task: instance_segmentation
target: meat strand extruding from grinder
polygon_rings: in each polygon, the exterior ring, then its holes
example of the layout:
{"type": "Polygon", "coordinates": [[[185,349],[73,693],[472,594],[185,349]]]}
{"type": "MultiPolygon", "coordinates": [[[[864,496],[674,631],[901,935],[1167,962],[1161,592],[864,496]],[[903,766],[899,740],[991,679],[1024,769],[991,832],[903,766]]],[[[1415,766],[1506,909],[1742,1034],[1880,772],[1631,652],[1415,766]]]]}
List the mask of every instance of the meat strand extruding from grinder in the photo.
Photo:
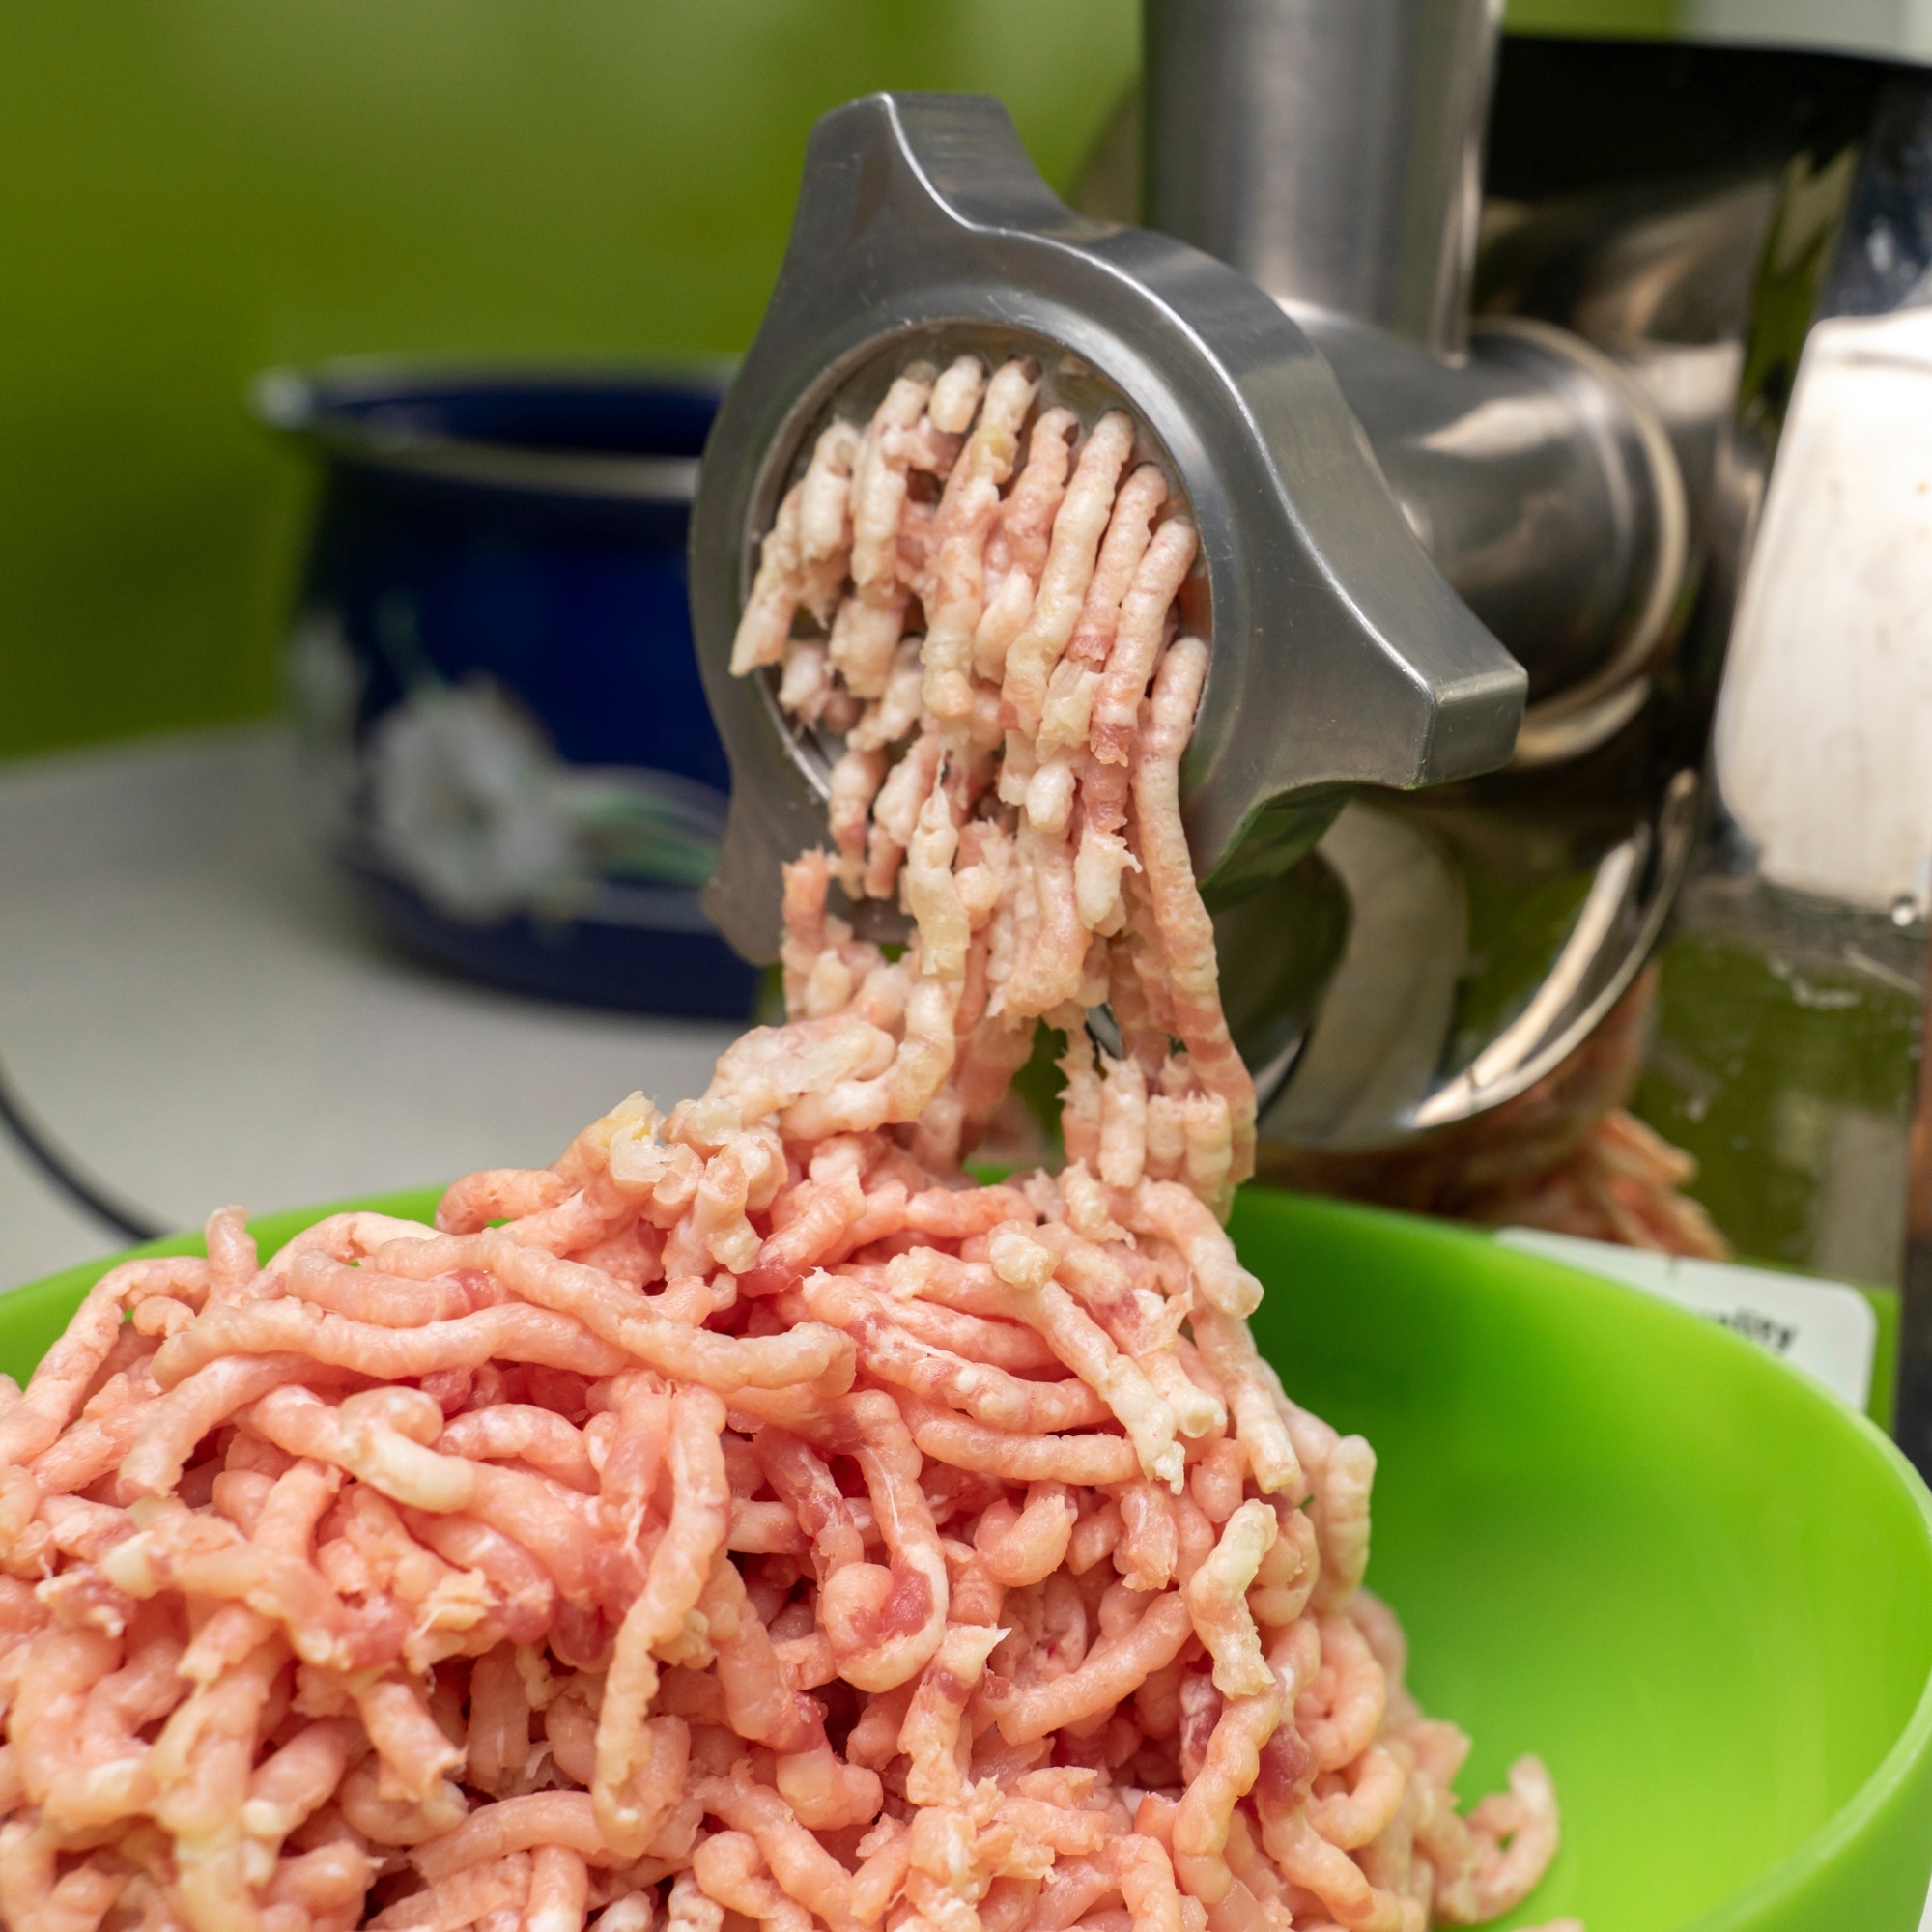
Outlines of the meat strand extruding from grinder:
{"type": "Polygon", "coordinates": [[[766,546],[738,657],[777,665],[821,723],[847,716],[879,769],[849,792],[836,875],[858,892],[872,855],[916,923],[904,958],[890,960],[827,908],[834,859],[807,854],[786,878],[785,1024],[753,1031],[723,1056],[709,1091],[665,1116],[637,1094],[583,1131],[550,1170],[474,1174],[446,1193],[436,1231],[368,1213],[331,1216],[262,1268],[239,1209],[211,1217],[207,1260],[135,1261],[103,1277],[24,1392],[0,1384],[0,1918],[26,1931],[278,1932],[721,1930],[729,1912],[780,1932],[913,1923],[980,1932],[1187,1932],[1332,1921],[1394,1932],[1493,1917],[1527,1895],[1555,1849],[1556,1801],[1536,1759],[1463,1816],[1450,1789],[1467,1743],[1412,1703],[1395,1617],[1362,1589],[1373,1453],[1290,1403],[1247,1333],[1258,1293],[1217,1219],[1249,1159],[1253,1098],[1221,1021],[1208,928],[1179,831],[1177,771],[1208,657],[1167,611],[1193,543],[1156,468],[1126,471],[1134,431],[1117,412],[1075,453],[1067,412],[1026,422],[1036,372],[963,359],[901,376],[869,424],[829,426],[766,546]],[[975,1189],[956,1168],[1043,1016],[1067,1034],[1066,1170],[975,1189]],[[1080,890],[1077,848],[1118,838],[1122,897],[1080,890]],[[1114,995],[1127,1054],[1096,1058],[1082,1009],[1114,995]],[[941,639],[937,665],[898,631],[913,593],[941,639]]]}

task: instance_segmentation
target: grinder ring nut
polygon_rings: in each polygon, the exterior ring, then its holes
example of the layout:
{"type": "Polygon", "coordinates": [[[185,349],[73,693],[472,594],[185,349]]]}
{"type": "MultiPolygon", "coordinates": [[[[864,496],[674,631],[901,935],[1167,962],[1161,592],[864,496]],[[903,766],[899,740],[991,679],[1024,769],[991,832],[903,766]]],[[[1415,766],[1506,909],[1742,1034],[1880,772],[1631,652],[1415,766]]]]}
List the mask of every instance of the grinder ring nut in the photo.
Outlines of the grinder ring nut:
{"type": "Polygon", "coordinates": [[[733,769],[732,815],[706,908],[740,951],[764,960],[777,953],[779,864],[824,838],[824,794],[764,681],[733,679],[728,667],[755,548],[808,438],[838,393],[921,338],[1035,344],[1043,371],[1090,369],[1128,406],[1196,517],[1217,647],[1183,781],[1188,839],[1204,880],[1255,847],[1257,827],[1300,809],[1303,850],[1353,783],[1416,786],[1492,770],[1508,760],[1523,707],[1524,674],[1436,572],[1406,525],[1323,360],[1275,303],[1224,265],[1162,235],[1076,217],[1040,182],[999,103],[979,97],[874,96],[829,114],[814,128],[791,240],[772,303],[707,445],[691,543],[691,600],[701,668],[733,769]]]}

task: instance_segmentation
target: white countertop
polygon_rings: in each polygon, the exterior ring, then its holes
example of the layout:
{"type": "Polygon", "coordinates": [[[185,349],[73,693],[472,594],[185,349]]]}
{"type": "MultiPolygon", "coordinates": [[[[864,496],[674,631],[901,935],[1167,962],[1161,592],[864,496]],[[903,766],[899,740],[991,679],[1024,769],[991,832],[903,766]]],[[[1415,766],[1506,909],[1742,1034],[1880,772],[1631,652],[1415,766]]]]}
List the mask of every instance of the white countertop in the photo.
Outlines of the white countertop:
{"type": "MultiPolygon", "coordinates": [[[[296,818],[287,742],[278,728],[259,725],[0,763],[0,1057],[34,1114],[117,1193],[184,1227],[230,1201],[265,1210],[446,1179],[477,1166],[548,1162],[580,1126],[637,1087],[665,1103],[701,1088],[733,1026],[599,1012],[497,991],[419,965],[393,950],[307,846],[296,818]]],[[[123,1242],[50,1185],[0,1130],[0,1288],[112,1250],[123,1242]]]]}

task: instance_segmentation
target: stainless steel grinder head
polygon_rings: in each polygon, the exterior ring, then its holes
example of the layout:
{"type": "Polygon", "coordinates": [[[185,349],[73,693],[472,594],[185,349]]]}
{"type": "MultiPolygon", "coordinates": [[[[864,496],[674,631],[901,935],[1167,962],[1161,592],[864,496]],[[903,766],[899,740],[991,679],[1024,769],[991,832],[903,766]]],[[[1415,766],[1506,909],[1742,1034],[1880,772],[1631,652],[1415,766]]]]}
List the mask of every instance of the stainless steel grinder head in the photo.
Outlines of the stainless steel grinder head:
{"type": "Polygon", "coordinates": [[[1523,714],[1525,674],[1433,566],[1386,485],[1326,363],[1276,302],[1224,264],[1162,234],[1077,216],[1046,187],[997,100],[968,96],[881,94],[830,112],[813,129],[788,250],[759,332],[721,411],[705,452],[690,541],[691,602],[700,668],[734,775],[727,837],[704,904],[728,940],[753,960],[777,957],[781,863],[826,838],[826,753],[781,712],[772,675],[730,676],[730,646],[764,535],[819,430],[835,412],[858,418],[897,368],[921,355],[1030,353],[1086,421],[1114,398],[1132,411],[1201,530],[1201,582],[1192,587],[1211,646],[1210,670],[1183,776],[1183,811],[1198,876],[1208,882],[1269,878],[1308,849],[1355,784],[1412,787],[1470,777],[1507,762],[1523,714]]]}

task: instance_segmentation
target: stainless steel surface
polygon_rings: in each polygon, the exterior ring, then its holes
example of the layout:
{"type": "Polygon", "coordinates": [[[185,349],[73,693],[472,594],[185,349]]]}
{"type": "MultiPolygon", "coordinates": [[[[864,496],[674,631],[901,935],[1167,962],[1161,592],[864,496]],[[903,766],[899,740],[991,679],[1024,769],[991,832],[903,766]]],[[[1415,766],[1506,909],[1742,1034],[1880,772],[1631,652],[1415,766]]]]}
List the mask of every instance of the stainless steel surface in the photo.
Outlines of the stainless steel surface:
{"type": "MultiPolygon", "coordinates": [[[[1348,941],[1293,1069],[1261,1122],[1264,1137],[1291,1147],[1353,1152],[1450,1125],[1498,1106],[1551,1071],[1591,1034],[1628,988],[1654,949],[1694,849],[1699,793],[1694,773],[1675,773],[1658,808],[1587,867],[1569,867],[1578,888],[1557,932],[1536,926],[1514,959],[1508,931],[1481,930],[1471,913],[1478,868],[1438,823],[1368,794],[1350,804],[1318,850],[1339,875],[1354,915],[1348,941]],[[1507,973],[1509,995],[1481,1026],[1471,1028],[1465,999],[1479,945],[1491,949],[1479,970],[1507,973]]],[[[1540,889],[1568,882],[1560,872],[1533,882],[1540,889]]]]}
{"type": "Polygon", "coordinates": [[[824,754],[781,719],[768,679],[728,676],[729,646],[761,535],[814,430],[836,406],[856,413],[884,384],[890,366],[938,343],[1027,352],[1090,412],[1111,392],[1130,404],[1173,473],[1201,529],[1205,581],[1194,594],[1214,637],[1239,643],[1216,651],[1183,778],[1183,809],[1198,872],[1211,884],[1240,869],[1255,882],[1280,873],[1314,840],[1352,785],[1418,786],[1464,778],[1506,762],[1520,721],[1525,676],[1431,565],[1377,468],[1324,361],[1281,308],[1231,269],[1169,237],[1079,218],[1045,188],[997,103],[973,97],[878,96],[828,114],[813,132],[790,244],[771,307],[714,429],[693,521],[691,591],[701,668],[735,775],[731,820],[706,907],[742,952],[770,959],[778,944],[778,863],[823,837],[824,754]]]}
{"type": "MultiPolygon", "coordinates": [[[[867,361],[933,337],[1073,350],[1082,373],[1133,403],[1207,527],[1217,664],[1187,791],[1197,859],[1211,867],[1226,985],[1274,1105],[1266,1129],[1318,1149],[1381,1146],[1479,1115],[1537,1081],[1581,1041],[1652,953],[1696,852],[1710,719],[1790,387],[1851,187],[1852,156],[1870,119],[1870,81],[1824,64],[1634,49],[1512,50],[1519,82],[1499,125],[1536,132],[1532,163],[1518,141],[1483,210],[1474,327],[1458,328],[1474,213],[1443,185],[1471,178],[1488,28],[1480,8],[1346,10],[1149,0],[1150,95],[1144,145],[1115,131],[1098,176],[1110,213],[1131,206],[1130,156],[1145,145],[1155,213],[1261,279],[1306,331],[1278,338],[1254,287],[1154,236],[1067,214],[969,113],[922,107],[863,141],[837,116],[814,149],[785,280],[707,479],[695,591],[721,641],[743,595],[754,539],[833,390],[863,399],[867,361]],[[1527,664],[1533,704],[1511,769],[1404,794],[1370,784],[1344,814],[1341,771],[1388,757],[1373,719],[1293,707],[1350,687],[1360,665],[1393,666],[1378,555],[1394,505],[1475,613],[1527,664]],[[1288,427],[1315,400],[1324,448],[1349,452],[1347,515],[1307,522],[1309,470],[1281,466],[1288,427]],[[1241,476],[1264,475],[1259,517],[1321,564],[1307,626],[1307,583],[1255,575],[1241,476]],[[1214,800],[1262,738],[1287,730],[1276,763],[1231,812],[1214,800]],[[1365,491],[1355,463],[1365,440],[1388,490],[1365,491]],[[1269,929],[1315,935],[1286,966],[1269,929]],[[1348,543],[1341,526],[1369,509],[1376,544],[1348,543]],[[1445,87],[1435,58],[1460,43],[1467,69],[1445,87]],[[1293,612],[1294,651],[1227,642],[1276,637],[1293,612]],[[1387,166],[1358,167],[1357,134],[1387,166]]],[[[741,769],[784,797],[747,818],[724,890],[761,889],[738,929],[771,942],[773,860],[820,835],[821,751],[790,734],[764,692],[724,686],[721,656],[710,668],[741,769]]],[[[1419,756],[1418,713],[1402,722],[1407,784],[1453,761],[1419,756]]]]}
{"type": "Polygon", "coordinates": [[[1517,750],[1521,763],[1571,758],[1630,722],[1662,653],[1687,557],[1684,490],[1668,437],[1647,396],[1572,336],[1517,323],[1468,336],[1468,295],[1480,226],[1482,139],[1492,76],[1498,7],[1471,0],[1145,0],[1141,205],[1148,223],[1221,257],[1288,307],[1328,359],[1411,524],[1445,576],[1529,672],[1532,713],[1517,750]]]}
{"type": "MultiPolygon", "coordinates": [[[[1932,753],[1932,87],[1923,76],[1826,60],[1703,54],[1658,61],[1652,74],[1672,73],[1683,123],[1708,118],[1724,138],[1611,185],[1539,198],[1520,174],[1489,207],[1479,302],[1565,321],[1621,364],[1656,404],[1685,469],[1696,588],[1667,681],[1631,733],[1646,754],[1696,758],[1715,714],[1708,830],[1677,902],[1640,1111],[1702,1163],[1698,1193],[1743,1255],[1903,1291],[1895,1429],[1909,1455],[1932,1470],[1932,1071],[1920,1047],[1932,885],[1932,804],[1922,779],[1932,753]]],[[[1642,97],[1635,54],[1569,55],[1575,88],[1548,103],[1558,59],[1541,55],[1544,127],[1584,101],[1585,77],[1636,126],[1660,103],[1642,97]]],[[[1587,108],[1576,116],[1578,150],[1591,138],[1587,108]]]]}
{"type": "Polygon", "coordinates": [[[1461,349],[1480,203],[1481,140],[1500,9],[1495,0],[1149,0],[1144,9],[1146,216],[1150,224],[1226,261],[1281,302],[1366,323],[1434,351],[1461,349]]]}
{"type": "MultiPolygon", "coordinates": [[[[1838,241],[1861,145],[1908,148],[1875,107],[1880,76],[1833,63],[1606,49],[1517,46],[1503,66],[1500,125],[1539,130],[1537,166],[1526,167],[1519,139],[1487,206],[1477,279],[1477,336],[1498,314],[1562,323],[1647,396],[1684,472],[1690,570],[1671,623],[1672,648],[1629,723],[1593,754],[1546,767],[1537,785],[1492,780],[1462,800],[1428,797],[1400,806],[1471,909],[1462,963],[1437,1034],[1441,1056],[1415,1112],[1385,1114],[1385,1140],[1428,1121],[1538,1002],[1577,928],[1540,923],[1535,907],[1568,897],[1582,923],[1615,825],[1662,827],[1672,786],[1699,769],[1772,466],[1814,473],[1814,456],[1779,445],[1790,384],[1815,316],[1831,312],[1847,261],[1871,255],[1838,241]],[[1622,173],[1594,164],[1628,139],[1622,173]]],[[[1639,1097],[1655,1124],[1704,1161],[1707,1199],[1743,1251],[1870,1278],[1898,1208],[1882,1177],[1903,1171],[1889,1148],[1901,990],[1888,933],[1871,932],[1847,954],[1838,926],[1794,952],[1785,904],[1747,945],[1741,937],[1763,895],[1725,876],[1738,856],[1720,806],[1715,844],[1675,841],[1687,886],[1665,965],[1658,1047],[1639,1097]],[[1797,1214],[1812,1231],[1800,1242],[1781,1218],[1797,1214]]],[[[1345,1026],[1355,969],[1345,961],[1285,1101],[1316,1102],[1322,1026],[1345,1026]]],[[[1859,571],[1844,544],[1805,566],[1819,580],[1859,571]]],[[[1790,763],[1773,785],[1794,802],[1806,796],[1790,763]]],[[[1376,1137],[1359,1114],[1350,1123],[1358,1146],[1376,1137]]],[[[1638,920],[1625,926],[1648,946],[1657,927],[1638,920]]],[[[1675,881],[1663,879],[1656,908],[1668,909],[1675,881]]],[[[1899,285],[1915,277],[1887,255],[1899,285]]]]}
{"type": "MultiPolygon", "coordinates": [[[[1634,647],[1610,659],[1570,655],[1571,688],[1530,709],[1515,763],[1536,775],[1474,788],[1484,795],[1369,806],[1375,836],[1342,821],[1333,854],[1366,935],[1331,979],[1316,1027],[1265,1130],[1288,1146],[1370,1148],[1476,1116],[1547,1075],[1587,1037],[1652,952],[1694,855],[1708,680],[1696,649],[1720,656],[1755,497],[1731,432],[1763,242],[1779,201],[1776,184],[1695,183],[1535,208],[1492,204],[1481,275],[1500,314],[1478,315],[1471,341],[1591,360],[1604,384],[1637,386],[1650,405],[1643,445],[1623,459],[1658,465],[1657,436],[1669,439],[1683,491],[1667,508],[1677,556],[1652,582],[1693,585],[1691,595],[1658,602],[1626,631],[1634,647]],[[1350,1092],[1349,1072],[1389,966],[1373,934],[1421,915],[1406,907],[1419,891],[1440,939],[1409,971],[1428,982],[1379,1027],[1398,1031],[1376,1079],[1350,1092]],[[1411,855],[1392,875],[1378,854],[1393,841],[1411,855]],[[1677,648],[1660,664],[1658,641],[1677,648]]],[[[1499,502],[1520,561],[1540,552],[1526,533],[1538,514],[1554,522],[1589,489],[1588,470],[1566,478],[1561,497],[1499,502]]],[[[1482,515],[1484,492],[1444,490],[1453,512],[1482,515]]],[[[1566,574],[1587,609],[1590,567],[1573,554],[1566,574]]],[[[1561,584],[1563,573],[1543,578],[1530,560],[1521,582],[1561,584]]]]}
{"type": "Polygon", "coordinates": [[[1683,643],[1680,738],[1717,715],[1757,715],[1743,769],[1719,737],[1708,762],[1710,829],[1678,903],[1640,1106],[1654,1125],[1700,1160],[1699,1192],[1741,1253],[1861,1282],[1896,1281],[1918,940],[1893,923],[1889,901],[1855,905],[1855,866],[1840,867],[1825,892],[1795,890],[1778,876],[1789,857],[1755,809],[1767,795],[1806,845],[1849,813],[1861,852],[1881,843],[1868,811],[1884,759],[1855,750],[1840,781],[1820,783],[1813,766],[1849,739],[1837,711],[1847,702],[1900,720],[1916,708],[1895,676],[1868,689],[1844,616],[1861,582],[1887,605],[1894,669],[1908,658],[1915,599],[1884,594],[1867,547],[1910,539],[1912,490],[1885,483],[1883,450],[1901,432],[1923,446],[1902,370],[1881,373],[1869,406],[1894,422],[1835,470],[1816,431],[1844,413],[1830,374],[1847,260],[1861,257],[1859,178],[1870,170],[1876,99],[1834,130],[1820,128],[1795,156],[1647,214],[1615,242],[1601,225],[1585,266],[1573,253],[1567,274],[1584,285],[1577,303],[1596,338],[1657,393],[1673,393],[1679,447],[1710,449],[1691,476],[1705,571],[1683,643]],[[1784,719],[1784,742],[1763,727],[1766,702],[1784,719]]]}
{"type": "MultiPolygon", "coordinates": [[[[1850,179],[1835,152],[1754,173],[1655,180],[1637,189],[1490,205],[1473,343],[1532,321],[1568,326],[1534,337],[1589,357],[1642,393],[1682,474],[1683,592],[1653,636],[1665,649],[1624,658],[1621,695],[1612,670],[1530,709],[1514,774],[1470,787],[1377,806],[1378,816],[1430,857],[1428,898],[1459,907],[1428,974],[1430,996],[1412,995],[1378,1078],[1352,1094],[1337,1073],[1360,1056],[1347,1046],[1391,969],[1366,942],[1336,968],[1307,1045],[1264,1130],[1287,1146],[1342,1150],[1386,1144],[1479,1114],[1541,1079],[1582,1042],[1653,951],[1696,858],[1701,769],[1717,685],[1778,428],[1767,384],[1803,341],[1850,179]]],[[[1409,916],[1369,895],[1421,890],[1415,860],[1391,875],[1346,817],[1336,828],[1334,862],[1369,932],[1409,916]]],[[[1453,497],[1468,512],[1481,494],[1453,497]]]]}
{"type": "MultiPolygon", "coordinates": [[[[1527,314],[1463,326],[1480,201],[1481,140],[1493,54],[1493,15],[1461,0],[1330,9],[1310,0],[1147,0],[1141,203],[1151,222],[1219,252],[1283,301],[1328,359],[1412,526],[1444,574],[1528,670],[1531,701],[1512,764],[1553,781],[1442,810],[1423,796],[1406,808],[1458,906],[1480,900],[1431,937],[1439,997],[1408,1004],[1388,1062],[1366,1075],[1353,1045],[1390,982],[1387,952],[1370,936],[1387,925],[1389,872],[1361,868],[1362,826],[1391,822],[1367,800],[1324,840],[1321,855],[1347,888],[1356,923],[1301,1052],[1272,1062],[1283,1088],[1264,1130],[1294,1145],[1372,1146],[1469,1117],[1519,1094],[1572,1051],[1631,981],[1655,944],[1693,845],[1696,755],[1619,755],[1645,727],[1686,615],[1693,521],[1677,440],[1655,392],[1576,334],[1527,314]],[[1497,897],[1539,905],[1553,894],[1570,907],[1565,931],[1495,915],[1497,897]]],[[[1104,143],[1102,189],[1120,197],[1122,139],[1104,143]]],[[[1237,987],[1254,969],[1224,947],[1224,978],[1237,987]]]]}
{"type": "Polygon", "coordinates": [[[1651,400],[1614,363],[1567,331],[1520,318],[1477,323],[1466,356],[1455,362],[1418,354],[1384,333],[1332,318],[1302,313],[1311,339],[1327,358],[1410,523],[1449,582],[1527,669],[1531,708],[1515,753],[1520,765],[1569,757],[1606,738],[1634,716],[1671,639],[1669,627],[1687,565],[1688,502],[1676,454],[1651,400]]]}
{"type": "MultiPolygon", "coordinates": [[[[1361,867],[1365,826],[1391,822],[1368,800],[1320,848],[1353,907],[1354,936],[1328,974],[1311,1036],[1269,1063],[1282,1090],[1264,1130],[1293,1144],[1333,1147],[1385,1143],[1480,1113],[1530,1086],[1577,1044],[1634,978],[1654,946],[1693,847],[1697,749],[1660,755],[1648,724],[1687,614],[1694,518],[1681,459],[1709,459],[1709,444],[1675,437],[1662,398],[1616,359],[1534,313],[1465,323],[1479,221],[1483,122],[1493,71],[1494,11],[1467,0],[1389,0],[1342,9],[1312,0],[1146,0],[1147,61],[1140,106],[1141,205],[1151,223],[1223,255],[1289,307],[1329,362],[1412,526],[1449,581],[1527,668],[1531,702],[1511,762],[1551,781],[1441,809],[1423,795],[1406,808],[1449,895],[1463,910],[1429,940],[1438,993],[1372,1027],[1367,1012],[1388,994],[1390,959],[1371,935],[1405,917],[1373,900],[1394,874],[1361,867]],[[1540,906],[1553,895],[1570,908],[1565,931],[1495,913],[1497,899],[1540,906]],[[1388,1064],[1363,1068],[1359,1038],[1396,1024],[1388,1064]]],[[[1103,146],[1097,186],[1119,202],[1126,143],[1118,132],[1103,146]]],[[[1256,969],[1224,946],[1224,979],[1238,988],[1256,969]]]]}

